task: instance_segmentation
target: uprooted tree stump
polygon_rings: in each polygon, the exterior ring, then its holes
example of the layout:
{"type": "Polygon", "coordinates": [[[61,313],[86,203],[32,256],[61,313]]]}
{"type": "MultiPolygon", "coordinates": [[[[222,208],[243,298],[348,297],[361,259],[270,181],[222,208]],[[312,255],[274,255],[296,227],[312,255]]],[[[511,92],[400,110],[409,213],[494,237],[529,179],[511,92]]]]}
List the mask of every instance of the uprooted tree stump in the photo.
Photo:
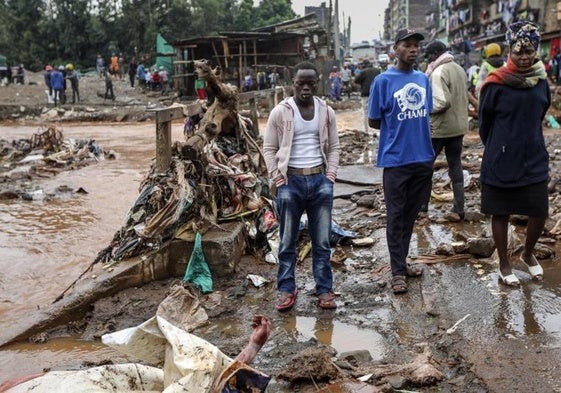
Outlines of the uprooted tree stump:
{"type": "Polygon", "coordinates": [[[197,160],[200,156],[204,146],[219,134],[231,134],[239,131],[239,120],[238,110],[239,100],[239,92],[236,86],[222,83],[220,76],[220,68],[212,68],[206,60],[197,60],[194,62],[196,72],[199,77],[205,79],[210,96],[212,101],[206,110],[198,125],[198,130],[192,135],[188,135],[188,139],[182,149],[183,158],[191,160],[197,160]]]}

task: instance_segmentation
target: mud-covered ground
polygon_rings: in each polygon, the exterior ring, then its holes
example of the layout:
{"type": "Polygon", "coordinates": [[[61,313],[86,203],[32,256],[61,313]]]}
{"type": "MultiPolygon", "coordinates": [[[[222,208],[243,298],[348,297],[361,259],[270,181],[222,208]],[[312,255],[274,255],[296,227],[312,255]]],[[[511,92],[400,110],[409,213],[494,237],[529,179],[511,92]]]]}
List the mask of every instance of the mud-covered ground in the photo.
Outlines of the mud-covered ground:
{"type": "MultiPolygon", "coordinates": [[[[515,308],[502,308],[496,304],[515,302],[525,293],[548,289],[552,308],[548,314],[559,315],[555,295],[559,295],[556,256],[542,262],[546,272],[546,284],[537,288],[526,276],[522,276],[523,288],[518,292],[499,286],[496,281],[496,263],[493,258],[477,258],[471,255],[435,256],[438,246],[469,237],[488,236],[486,220],[478,212],[478,165],[482,150],[476,132],[472,131],[465,139],[464,163],[472,181],[466,189],[467,222],[456,222],[445,219],[451,203],[432,200],[429,217],[419,220],[416,230],[416,245],[411,252],[424,267],[424,276],[409,281],[409,293],[401,296],[394,296],[386,285],[390,276],[384,236],[385,213],[379,184],[334,200],[334,218],[341,227],[356,232],[360,239],[373,239],[365,246],[346,244],[338,246],[333,257],[334,280],[338,306],[334,311],[320,310],[314,293],[310,257],[305,258],[297,267],[298,300],[294,309],[286,313],[279,313],[274,309],[276,267],[264,261],[261,256],[244,256],[235,274],[227,279],[215,279],[213,296],[199,296],[209,318],[207,325],[194,331],[233,358],[247,342],[252,314],[264,314],[273,321],[273,333],[253,363],[255,367],[273,376],[269,392],[314,392],[324,388],[334,392],[416,391],[421,392],[561,392],[558,364],[560,343],[543,333],[534,335],[516,330],[508,315],[501,317],[500,313],[514,312],[515,308]],[[328,345],[336,335],[349,342],[358,341],[361,351],[344,355],[328,345]],[[247,278],[247,274],[258,274],[270,282],[258,289],[247,278]],[[313,334],[303,334],[301,322],[311,322],[313,334]],[[453,329],[453,325],[469,313],[470,317],[453,329]],[[423,234],[428,240],[421,242],[423,234]]],[[[98,341],[102,334],[137,325],[154,315],[158,306],[181,277],[129,289],[109,298],[98,300],[84,317],[34,338],[40,340],[69,335],[98,341]]],[[[352,103],[345,103],[337,110],[343,148],[342,165],[352,165],[364,159],[375,144],[375,134],[360,129],[363,123],[360,100],[355,96],[352,103]]],[[[559,202],[556,176],[551,176],[552,214],[543,243],[555,252],[555,227],[559,202]]],[[[548,130],[548,145],[552,158],[552,174],[556,174],[561,147],[556,130],[548,130]]],[[[445,180],[436,179],[434,188],[439,196],[449,192],[445,180]]],[[[445,173],[445,163],[437,161],[437,172],[445,173]]],[[[124,360],[99,358],[95,364],[124,360]]],[[[6,102],[0,87],[1,102],[6,102]]],[[[93,112],[101,111],[103,102],[93,112]]],[[[523,230],[522,220],[516,227],[523,230]]]]}
{"type": "Polygon", "coordinates": [[[113,81],[115,100],[105,99],[105,82],[97,76],[90,75],[80,78],[79,83],[80,100],[72,104],[72,93],[69,82],[66,92],[66,103],[55,107],[54,103],[49,103],[42,73],[27,72],[25,84],[12,84],[5,86],[0,86],[0,121],[15,121],[19,123],[65,122],[74,121],[103,121],[108,122],[141,121],[153,120],[154,116],[149,110],[169,105],[175,97],[173,91],[163,97],[159,92],[145,92],[137,86],[132,88],[127,78],[121,80],[117,79],[113,81]]]}

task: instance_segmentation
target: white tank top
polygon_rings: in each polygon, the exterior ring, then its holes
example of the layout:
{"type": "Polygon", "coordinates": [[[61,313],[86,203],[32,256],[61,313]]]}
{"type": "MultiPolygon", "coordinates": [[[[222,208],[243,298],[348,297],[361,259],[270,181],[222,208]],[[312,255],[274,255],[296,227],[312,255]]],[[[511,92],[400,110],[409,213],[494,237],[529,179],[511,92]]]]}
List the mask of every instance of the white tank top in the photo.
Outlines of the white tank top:
{"type": "Polygon", "coordinates": [[[294,134],[291,149],[290,157],[288,165],[295,168],[312,168],[323,164],[323,157],[321,153],[319,134],[319,104],[314,96],[314,117],[310,120],[304,120],[301,115],[293,97],[288,100],[294,111],[294,134]]]}

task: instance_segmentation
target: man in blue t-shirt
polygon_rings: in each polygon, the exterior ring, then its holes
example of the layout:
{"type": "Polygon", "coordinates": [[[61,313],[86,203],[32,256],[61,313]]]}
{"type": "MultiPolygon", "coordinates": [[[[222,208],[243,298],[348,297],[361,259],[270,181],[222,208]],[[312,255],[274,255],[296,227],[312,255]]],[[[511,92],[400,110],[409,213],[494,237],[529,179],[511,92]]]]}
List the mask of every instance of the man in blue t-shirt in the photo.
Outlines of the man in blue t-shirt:
{"type": "Polygon", "coordinates": [[[420,276],[423,272],[420,266],[407,264],[406,260],[415,221],[425,197],[431,191],[433,168],[434,152],[431,141],[430,124],[430,114],[432,110],[432,93],[428,77],[423,73],[414,69],[420,50],[420,42],[424,39],[423,35],[412,30],[405,29],[398,31],[394,47],[397,63],[375,78],[370,90],[368,105],[369,126],[380,130],[377,162],[377,166],[383,168],[383,185],[387,216],[386,234],[392,273],[392,289],[395,294],[407,292],[407,277],[420,276]]]}

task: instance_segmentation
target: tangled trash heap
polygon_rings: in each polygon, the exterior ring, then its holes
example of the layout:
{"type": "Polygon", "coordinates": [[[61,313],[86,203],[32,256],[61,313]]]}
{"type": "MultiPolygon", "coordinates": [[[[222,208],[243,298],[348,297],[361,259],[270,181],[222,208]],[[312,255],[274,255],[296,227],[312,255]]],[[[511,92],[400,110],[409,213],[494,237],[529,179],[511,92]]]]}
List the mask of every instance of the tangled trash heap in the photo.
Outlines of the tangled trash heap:
{"type": "Polygon", "coordinates": [[[102,148],[92,139],[65,139],[62,131],[53,124],[46,128],[42,128],[28,139],[25,138],[11,141],[0,139],[0,199],[16,199],[33,200],[33,193],[26,184],[20,189],[23,183],[38,177],[52,176],[62,171],[76,169],[105,159],[105,154],[102,148]]]}
{"type": "Polygon", "coordinates": [[[254,238],[258,238],[255,228],[261,233],[269,231],[275,224],[269,197],[266,168],[261,150],[255,139],[252,120],[238,113],[239,94],[236,86],[221,83],[218,69],[212,69],[205,60],[195,62],[197,73],[207,81],[208,98],[203,107],[203,115],[197,115],[187,118],[185,124],[186,141],[173,143],[171,164],[167,173],[159,173],[154,162],[139,188],[139,196],[129,211],[124,226],[116,232],[109,246],[99,252],[94,262],[115,262],[158,249],[165,243],[177,237],[194,239],[197,232],[203,233],[213,226],[220,228],[220,222],[243,218],[254,238]]]}

